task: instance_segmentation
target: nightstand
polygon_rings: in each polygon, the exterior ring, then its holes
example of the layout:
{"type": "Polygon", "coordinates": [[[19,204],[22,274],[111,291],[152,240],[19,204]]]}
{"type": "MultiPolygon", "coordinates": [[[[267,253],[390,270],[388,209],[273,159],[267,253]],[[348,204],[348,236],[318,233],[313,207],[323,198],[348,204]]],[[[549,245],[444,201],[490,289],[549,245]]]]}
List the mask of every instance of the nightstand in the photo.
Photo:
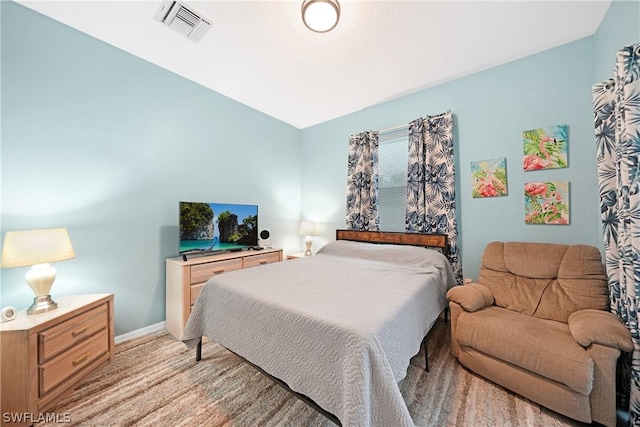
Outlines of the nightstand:
{"type": "MultiPolygon", "coordinates": [[[[303,252],[299,252],[297,253],[292,253],[287,255],[287,260],[297,259],[300,258],[305,258],[305,253],[303,252]]],[[[314,255],[313,253],[309,256],[313,256],[314,255]]]]}
{"type": "MultiPolygon", "coordinates": [[[[50,408],[80,384],[86,377],[113,360],[115,352],[114,339],[114,301],[113,294],[96,294],[60,297],[55,299],[59,306],[56,310],[34,315],[27,315],[25,310],[19,312],[14,320],[0,324],[1,388],[1,406],[0,413],[29,414],[34,417],[50,408]]],[[[30,424],[34,421],[26,418],[19,425],[30,424]]]]}

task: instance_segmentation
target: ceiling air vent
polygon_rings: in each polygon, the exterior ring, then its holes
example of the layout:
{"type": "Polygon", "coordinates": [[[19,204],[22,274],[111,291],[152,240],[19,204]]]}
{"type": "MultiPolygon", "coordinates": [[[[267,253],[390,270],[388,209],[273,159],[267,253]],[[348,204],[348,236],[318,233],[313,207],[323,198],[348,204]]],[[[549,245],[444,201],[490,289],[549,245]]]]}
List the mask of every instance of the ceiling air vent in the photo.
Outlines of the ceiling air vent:
{"type": "Polygon", "coordinates": [[[187,6],[183,3],[178,1],[168,1],[162,3],[153,18],[166,25],[172,29],[195,42],[198,42],[210,28],[212,24],[191,8],[187,6]]]}

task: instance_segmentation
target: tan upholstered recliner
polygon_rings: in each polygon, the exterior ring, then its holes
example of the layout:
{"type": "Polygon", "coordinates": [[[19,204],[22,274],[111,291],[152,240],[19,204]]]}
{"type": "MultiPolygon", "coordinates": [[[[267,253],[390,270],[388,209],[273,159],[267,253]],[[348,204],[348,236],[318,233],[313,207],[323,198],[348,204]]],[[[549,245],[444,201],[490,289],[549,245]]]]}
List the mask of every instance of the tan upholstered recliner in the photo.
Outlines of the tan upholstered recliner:
{"type": "Polygon", "coordinates": [[[599,250],[593,246],[511,242],[491,242],[484,251],[478,282],[454,287],[447,293],[451,315],[451,335],[452,353],[461,364],[484,377],[541,405],[582,422],[596,422],[609,426],[616,424],[616,363],[621,350],[630,352],[633,348],[630,333],[614,314],[609,312],[608,285],[599,250]]]}

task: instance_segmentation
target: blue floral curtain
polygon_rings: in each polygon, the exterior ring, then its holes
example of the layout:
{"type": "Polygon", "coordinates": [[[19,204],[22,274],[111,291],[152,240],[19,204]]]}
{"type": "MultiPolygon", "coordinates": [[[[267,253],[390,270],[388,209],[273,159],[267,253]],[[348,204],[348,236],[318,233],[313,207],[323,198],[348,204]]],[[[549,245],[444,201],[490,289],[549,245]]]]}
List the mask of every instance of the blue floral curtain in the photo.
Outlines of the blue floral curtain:
{"type": "Polygon", "coordinates": [[[593,86],[594,112],[601,215],[603,230],[605,256],[609,285],[609,293],[612,312],[616,313],[631,331],[634,347],[631,362],[630,384],[625,384],[630,390],[630,425],[640,425],[640,336],[638,322],[640,302],[640,96],[640,43],[618,51],[614,79],[593,86]]]}
{"type": "Polygon", "coordinates": [[[459,256],[455,193],[455,176],[453,138],[453,124],[452,113],[449,111],[443,114],[417,119],[410,123],[409,132],[409,151],[406,220],[406,231],[418,233],[440,233],[448,235],[450,259],[457,277],[458,283],[462,283],[462,270],[459,256]]]}
{"type": "Polygon", "coordinates": [[[365,231],[379,231],[378,198],[378,132],[369,131],[350,136],[349,141],[348,166],[347,201],[347,210],[346,215],[347,229],[365,231]]]}

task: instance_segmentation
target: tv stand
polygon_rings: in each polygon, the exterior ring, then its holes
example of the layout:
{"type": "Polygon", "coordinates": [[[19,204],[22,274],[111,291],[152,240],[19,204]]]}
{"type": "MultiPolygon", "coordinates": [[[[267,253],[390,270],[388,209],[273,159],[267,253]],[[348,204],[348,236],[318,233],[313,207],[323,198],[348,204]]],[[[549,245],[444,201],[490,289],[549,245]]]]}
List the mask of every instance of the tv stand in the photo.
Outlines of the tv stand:
{"type": "Polygon", "coordinates": [[[184,254],[179,257],[166,259],[166,329],[177,338],[181,340],[187,320],[197,297],[208,279],[215,275],[234,270],[252,267],[274,262],[279,262],[283,260],[283,249],[264,249],[259,251],[251,250],[233,252],[229,251],[190,257],[197,254],[184,254]]]}

